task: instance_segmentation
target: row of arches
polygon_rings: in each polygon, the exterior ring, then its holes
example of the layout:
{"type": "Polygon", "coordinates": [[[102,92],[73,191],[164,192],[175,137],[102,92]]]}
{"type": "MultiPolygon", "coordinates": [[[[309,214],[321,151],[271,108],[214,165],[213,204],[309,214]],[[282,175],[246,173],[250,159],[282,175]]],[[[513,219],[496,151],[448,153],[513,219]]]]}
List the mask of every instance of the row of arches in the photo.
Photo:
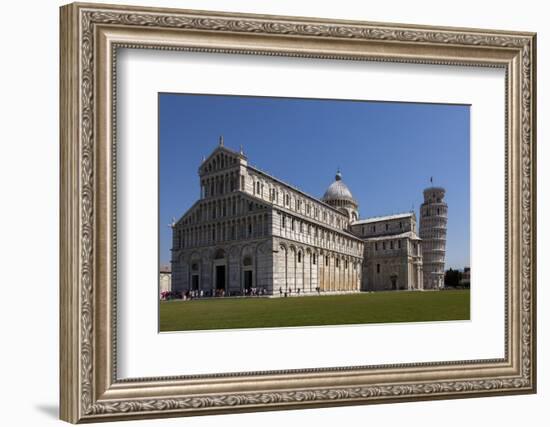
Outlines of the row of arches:
{"type": "Polygon", "coordinates": [[[281,243],[279,247],[277,265],[277,273],[275,283],[275,292],[294,292],[298,293],[329,292],[346,292],[359,291],[361,284],[361,259],[332,252],[281,243]]]}
{"type": "Polygon", "coordinates": [[[244,188],[239,179],[239,175],[238,171],[229,172],[204,178],[201,179],[201,198],[205,198],[223,195],[239,189],[243,190],[244,188]]]}
{"type": "Polygon", "coordinates": [[[268,213],[259,213],[254,215],[250,215],[241,218],[218,222],[213,224],[198,225],[180,229],[176,231],[175,236],[174,249],[178,250],[192,247],[210,245],[221,242],[262,237],[270,235],[270,223],[268,213]]]}
{"type": "Polygon", "coordinates": [[[339,250],[361,254],[363,249],[363,244],[354,238],[346,236],[339,232],[320,226],[316,223],[305,221],[301,218],[292,216],[278,211],[279,217],[279,225],[278,229],[280,237],[296,240],[307,240],[311,244],[333,250],[339,250]]]}
{"type": "Polygon", "coordinates": [[[443,205],[437,206],[422,207],[422,214],[424,217],[435,216],[440,216],[438,215],[446,216],[448,212],[447,209],[447,205],[441,204],[443,205]]]}
{"type": "Polygon", "coordinates": [[[220,152],[214,156],[209,160],[207,164],[202,167],[203,173],[215,172],[223,169],[229,167],[236,165],[238,161],[237,157],[226,154],[227,153],[220,152]]]}
{"type": "Polygon", "coordinates": [[[214,250],[207,249],[184,251],[173,259],[173,281],[175,290],[194,290],[206,292],[205,296],[249,295],[253,289],[259,295],[272,295],[281,296],[285,293],[300,294],[328,292],[352,292],[359,291],[361,287],[361,259],[323,250],[281,242],[275,252],[269,241],[251,244],[222,246],[214,250]]]}
{"type": "Polygon", "coordinates": [[[173,283],[176,290],[183,291],[202,291],[201,296],[226,296],[249,295],[253,289],[264,295],[271,293],[272,287],[268,280],[270,276],[268,267],[271,251],[264,248],[262,244],[248,244],[225,247],[219,247],[213,251],[206,250],[183,253],[175,261],[173,267],[173,283]]]}
{"type": "Polygon", "coordinates": [[[233,195],[233,196],[215,200],[207,201],[202,201],[187,217],[182,220],[180,224],[184,226],[214,220],[220,218],[242,215],[260,210],[265,210],[265,206],[255,202],[245,197],[233,195]]]}

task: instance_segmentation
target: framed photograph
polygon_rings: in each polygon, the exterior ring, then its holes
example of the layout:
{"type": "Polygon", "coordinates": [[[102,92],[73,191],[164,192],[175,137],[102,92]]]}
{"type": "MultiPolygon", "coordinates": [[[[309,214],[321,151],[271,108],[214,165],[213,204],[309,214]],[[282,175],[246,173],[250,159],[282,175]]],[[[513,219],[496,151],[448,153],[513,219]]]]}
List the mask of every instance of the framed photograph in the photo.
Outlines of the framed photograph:
{"type": "Polygon", "coordinates": [[[536,392],[536,174],[535,113],[536,35],[530,33],[88,4],[73,4],[61,7],[60,133],[61,137],[60,417],[71,423],[256,411],[529,393],[536,392]]]}

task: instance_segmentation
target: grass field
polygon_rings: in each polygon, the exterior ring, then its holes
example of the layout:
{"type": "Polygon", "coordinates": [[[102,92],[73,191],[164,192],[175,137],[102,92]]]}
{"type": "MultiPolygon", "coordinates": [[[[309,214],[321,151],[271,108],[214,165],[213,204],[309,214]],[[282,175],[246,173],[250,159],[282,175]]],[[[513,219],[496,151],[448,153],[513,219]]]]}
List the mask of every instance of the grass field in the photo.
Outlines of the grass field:
{"type": "Polygon", "coordinates": [[[380,292],[345,295],[278,298],[223,298],[186,301],[177,300],[160,302],[160,331],[168,331],[249,328],[328,325],[400,322],[459,320],[468,320],[470,316],[470,290],[448,290],[450,291],[402,292],[380,292]]]}

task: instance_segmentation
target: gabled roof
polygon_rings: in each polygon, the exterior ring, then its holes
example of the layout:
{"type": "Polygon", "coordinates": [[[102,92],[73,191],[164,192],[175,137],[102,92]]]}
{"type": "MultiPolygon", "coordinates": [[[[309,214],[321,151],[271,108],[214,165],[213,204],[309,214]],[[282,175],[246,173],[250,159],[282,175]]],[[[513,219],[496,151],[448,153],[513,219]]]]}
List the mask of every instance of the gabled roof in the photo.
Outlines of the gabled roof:
{"type": "Polygon", "coordinates": [[[218,145],[212,152],[204,161],[208,161],[215,154],[219,152],[220,151],[225,152],[231,155],[239,157],[246,159],[246,158],[245,154],[234,150],[229,148],[224,145],[218,145]]]}
{"type": "Polygon", "coordinates": [[[221,152],[225,153],[233,157],[237,157],[246,161],[248,159],[243,152],[239,152],[226,147],[221,141],[220,144],[211,152],[209,156],[202,161],[199,167],[199,171],[207,164],[209,163],[212,158],[216,155],[221,152]]]}
{"type": "Polygon", "coordinates": [[[377,241],[390,240],[402,238],[410,238],[414,240],[422,240],[417,234],[411,231],[408,231],[403,233],[397,234],[389,234],[381,236],[364,238],[363,240],[366,242],[377,241]]]}
{"type": "Polygon", "coordinates": [[[281,185],[286,187],[300,194],[305,197],[318,203],[324,207],[338,214],[347,219],[347,217],[344,213],[320,199],[309,194],[292,185],[285,182],[273,176],[266,172],[251,165],[247,165],[247,168],[268,178],[276,182],[281,185]]]}
{"type": "Polygon", "coordinates": [[[378,222],[391,220],[412,217],[414,214],[414,212],[407,212],[405,213],[401,213],[384,216],[381,216],[368,218],[354,222],[352,225],[358,225],[378,222]]]}

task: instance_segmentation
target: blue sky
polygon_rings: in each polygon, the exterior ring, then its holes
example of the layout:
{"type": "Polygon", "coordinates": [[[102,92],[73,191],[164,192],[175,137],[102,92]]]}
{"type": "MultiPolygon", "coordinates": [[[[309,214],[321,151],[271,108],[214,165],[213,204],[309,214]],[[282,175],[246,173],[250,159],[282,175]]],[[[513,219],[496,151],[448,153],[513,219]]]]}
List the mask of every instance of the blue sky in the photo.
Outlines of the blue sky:
{"type": "Polygon", "coordinates": [[[238,150],[242,144],[249,163],[314,196],[321,197],[334,178],[336,170],[340,168],[343,178],[358,202],[361,218],[409,211],[414,207],[418,219],[418,209],[423,200],[422,190],[430,185],[432,175],[434,185],[446,187],[446,198],[449,208],[446,267],[459,268],[469,265],[470,229],[470,107],[465,105],[403,103],[205,95],[159,94],[159,192],[160,262],[167,265],[170,259],[171,231],[168,225],[173,217],[178,218],[199,198],[198,168],[203,157],[208,155],[217,147],[219,136],[223,135],[226,147],[238,150]]]}

